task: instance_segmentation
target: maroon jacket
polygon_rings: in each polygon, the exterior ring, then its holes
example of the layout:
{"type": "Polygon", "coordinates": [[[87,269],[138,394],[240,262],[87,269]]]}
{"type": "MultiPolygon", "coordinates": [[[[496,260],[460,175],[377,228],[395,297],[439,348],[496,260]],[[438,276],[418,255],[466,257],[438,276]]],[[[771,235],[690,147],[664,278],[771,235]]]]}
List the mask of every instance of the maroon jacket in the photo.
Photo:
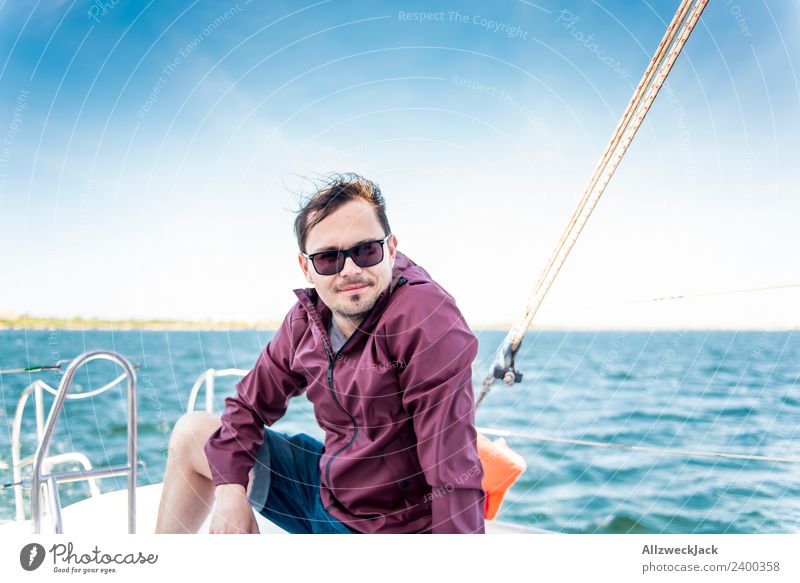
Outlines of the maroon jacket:
{"type": "Polygon", "coordinates": [[[451,296],[421,267],[398,251],[389,288],[380,295],[370,313],[336,355],[327,332],[332,314],[313,288],[294,290],[298,299],[252,369],[237,385],[237,395],[226,399],[221,426],[204,445],[214,484],[237,483],[247,487],[256,452],[263,441],[263,424],[270,426],[284,415],[290,398],[305,393],[313,405],[318,424],[325,430],[325,448],[321,460],[321,500],[329,513],[348,526],[363,533],[484,533],[484,493],[481,486],[483,471],[477,451],[471,366],[479,345],[451,296]]]}

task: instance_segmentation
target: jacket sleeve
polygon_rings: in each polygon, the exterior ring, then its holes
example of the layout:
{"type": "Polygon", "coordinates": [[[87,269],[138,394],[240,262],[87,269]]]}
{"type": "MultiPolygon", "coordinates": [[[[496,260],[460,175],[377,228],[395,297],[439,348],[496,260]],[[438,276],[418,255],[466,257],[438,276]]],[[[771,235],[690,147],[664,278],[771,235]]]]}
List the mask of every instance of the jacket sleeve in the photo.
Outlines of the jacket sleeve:
{"type": "Polygon", "coordinates": [[[411,286],[404,292],[405,298],[394,312],[392,329],[387,337],[393,357],[399,360],[399,375],[404,407],[412,418],[417,440],[417,453],[427,482],[431,488],[432,533],[484,533],[484,492],[481,485],[483,470],[477,451],[472,378],[472,363],[477,353],[478,341],[469,328],[451,296],[434,284],[411,286]]]}
{"type": "Polygon", "coordinates": [[[248,487],[249,473],[255,462],[255,456],[263,441],[264,424],[271,425],[283,416],[288,406],[289,398],[304,393],[307,383],[303,376],[292,371],[291,366],[297,338],[292,332],[300,333],[301,321],[293,321],[294,307],[286,317],[259,357],[253,369],[237,383],[235,396],[226,398],[224,411],[221,417],[221,425],[206,442],[204,450],[209,463],[213,485],[236,483],[248,487]]]}

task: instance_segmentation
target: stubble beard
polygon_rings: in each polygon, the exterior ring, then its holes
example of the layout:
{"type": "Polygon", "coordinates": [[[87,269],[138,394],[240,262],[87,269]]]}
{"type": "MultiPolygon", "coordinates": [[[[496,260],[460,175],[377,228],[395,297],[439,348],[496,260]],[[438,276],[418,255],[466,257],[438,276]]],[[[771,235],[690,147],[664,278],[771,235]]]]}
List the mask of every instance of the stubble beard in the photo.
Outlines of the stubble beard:
{"type": "Polygon", "coordinates": [[[344,299],[338,304],[335,310],[336,314],[351,321],[359,323],[366,317],[376,302],[376,298],[364,299],[364,294],[358,294],[344,299]]]}

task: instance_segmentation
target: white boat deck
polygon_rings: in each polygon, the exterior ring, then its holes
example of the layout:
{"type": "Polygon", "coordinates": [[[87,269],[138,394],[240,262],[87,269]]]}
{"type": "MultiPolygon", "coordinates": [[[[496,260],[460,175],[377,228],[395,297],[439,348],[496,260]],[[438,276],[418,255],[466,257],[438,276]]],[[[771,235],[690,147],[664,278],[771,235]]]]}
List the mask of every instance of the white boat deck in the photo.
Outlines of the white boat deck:
{"type": "MultiPolygon", "coordinates": [[[[62,522],[64,533],[71,535],[91,535],[95,536],[99,533],[127,533],[127,490],[123,489],[88,498],[62,508],[62,522]]],[[[137,533],[154,533],[158,508],[161,495],[162,483],[137,487],[137,533]]],[[[551,531],[525,527],[503,522],[487,521],[486,525],[487,534],[545,534],[551,531]]],[[[21,522],[11,521],[0,525],[0,535],[29,535],[31,531],[30,521],[21,522]]],[[[260,532],[264,534],[286,534],[287,532],[257,513],[255,513],[260,532]]],[[[53,532],[47,517],[43,517],[42,533],[53,532]]],[[[210,516],[199,529],[198,533],[208,533],[210,516]]]]}

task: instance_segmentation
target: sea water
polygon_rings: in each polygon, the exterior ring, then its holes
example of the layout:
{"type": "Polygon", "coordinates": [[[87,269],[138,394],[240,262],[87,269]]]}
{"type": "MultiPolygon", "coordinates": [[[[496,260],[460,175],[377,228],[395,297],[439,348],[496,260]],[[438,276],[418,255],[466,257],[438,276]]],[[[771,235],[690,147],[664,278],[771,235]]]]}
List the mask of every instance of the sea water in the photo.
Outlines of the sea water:
{"type": "MultiPolygon", "coordinates": [[[[511,490],[497,519],[565,533],[787,533],[800,531],[800,463],[676,455],[673,451],[718,452],[800,458],[800,336],[793,332],[725,331],[595,332],[529,332],[519,350],[516,366],[523,374],[522,382],[510,388],[498,383],[476,414],[477,424],[523,434],[506,441],[527,460],[528,468],[511,490]],[[671,450],[653,452],[552,442],[542,436],[671,450]]],[[[46,364],[96,348],[116,350],[138,364],[139,457],[146,466],[138,472],[141,485],[162,481],[169,435],[175,422],[185,412],[192,384],[206,368],[251,368],[273,331],[126,331],[0,330],[0,369],[46,364]]],[[[121,386],[96,398],[67,403],[55,431],[50,453],[85,452],[95,466],[126,463],[126,394],[121,386]]],[[[11,482],[11,433],[15,407],[22,390],[37,377],[57,387],[58,372],[0,375],[0,483],[11,482]]],[[[286,432],[302,431],[323,438],[309,402],[300,395],[275,427],[286,432]]],[[[474,367],[474,385],[476,392],[505,333],[477,330],[480,348],[474,367]]],[[[78,372],[73,390],[84,391],[99,387],[119,373],[110,363],[93,363],[78,372]]],[[[32,399],[23,426],[23,456],[31,454],[36,443],[32,399]]],[[[65,505],[87,496],[85,483],[61,485],[61,501],[65,505]]],[[[13,490],[0,488],[0,522],[14,517],[13,490]]],[[[225,397],[234,391],[235,378],[217,379],[216,412],[222,412],[225,397]]],[[[102,491],[125,488],[125,477],[100,480],[102,491]]],[[[201,393],[197,407],[204,407],[205,396],[201,393]]]]}

